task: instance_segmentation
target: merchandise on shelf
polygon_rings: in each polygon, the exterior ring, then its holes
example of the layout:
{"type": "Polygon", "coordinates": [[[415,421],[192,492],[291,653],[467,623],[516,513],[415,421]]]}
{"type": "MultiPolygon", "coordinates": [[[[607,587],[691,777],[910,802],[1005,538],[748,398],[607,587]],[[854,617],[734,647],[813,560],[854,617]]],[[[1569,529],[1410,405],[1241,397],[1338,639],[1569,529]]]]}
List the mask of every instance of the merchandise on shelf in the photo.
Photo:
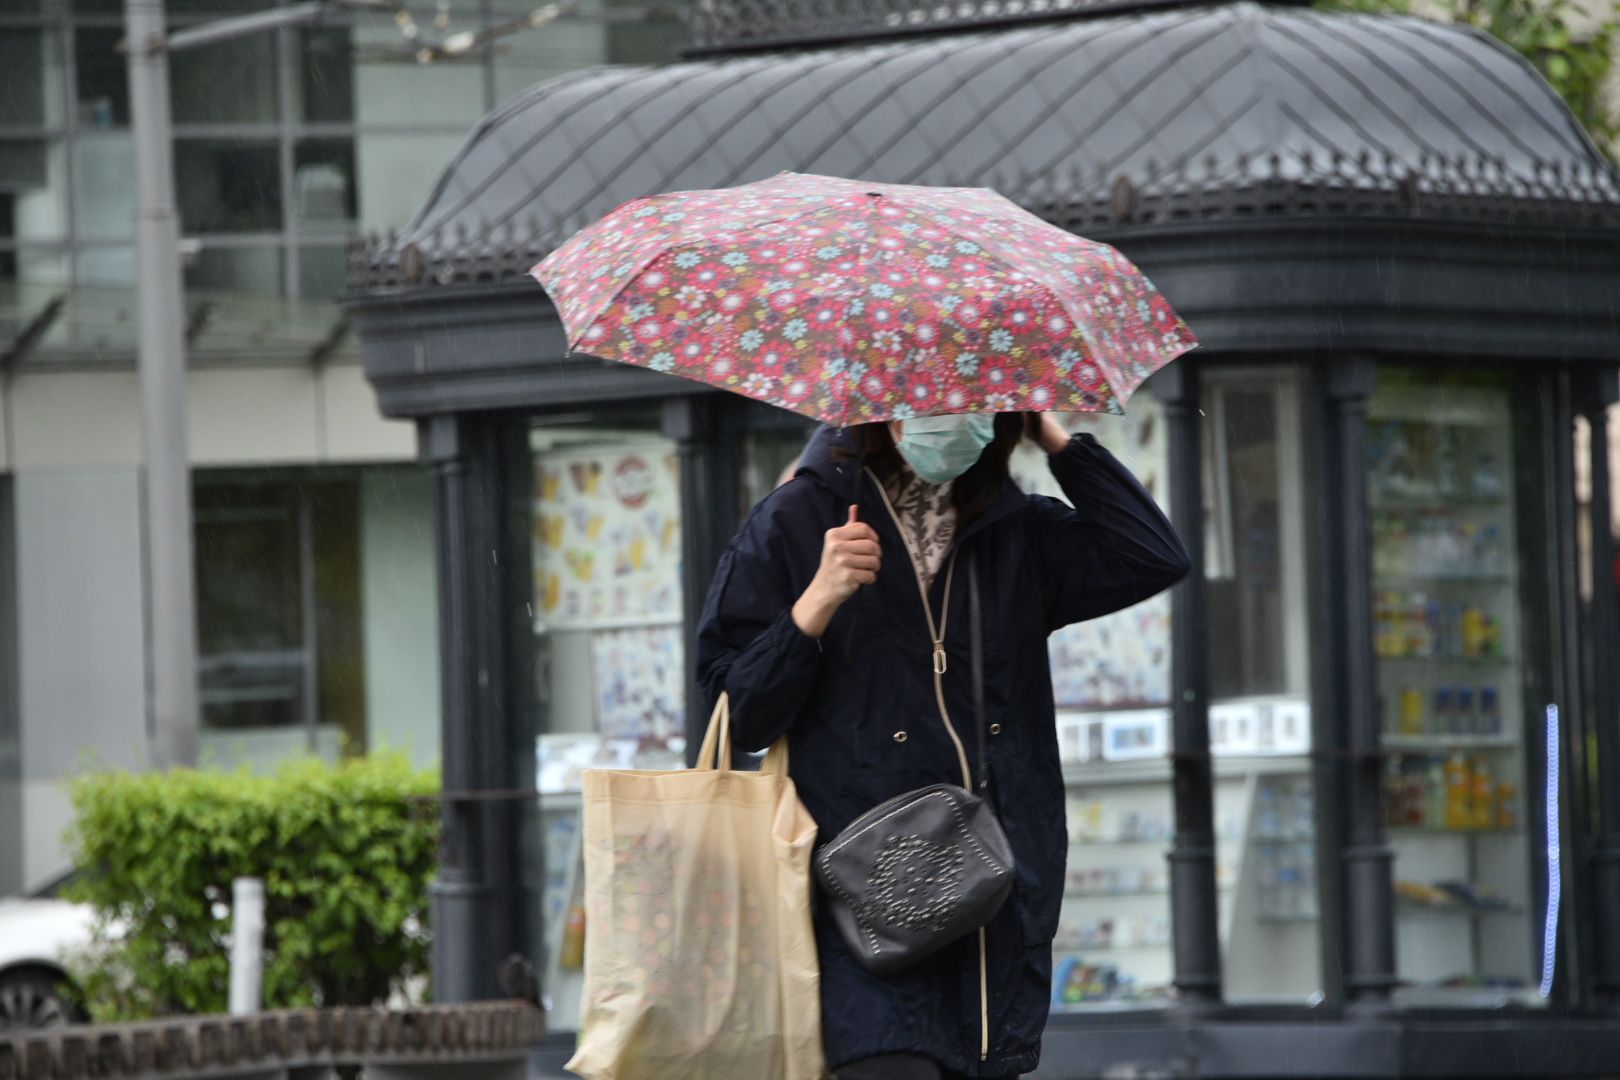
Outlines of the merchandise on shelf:
{"type": "Polygon", "coordinates": [[[1102,866],[1072,866],[1067,870],[1066,893],[1072,896],[1126,896],[1162,893],[1167,889],[1166,873],[1162,868],[1133,865],[1106,865],[1102,866]]]}
{"type": "Polygon", "coordinates": [[[1399,659],[1452,660],[1490,660],[1502,658],[1502,637],[1500,620],[1475,602],[1457,603],[1432,600],[1423,592],[1384,589],[1376,593],[1374,599],[1375,650],[1380,657],[1399,659]]]}
{"type": "Polygon", "coordinates": [[[1499,911],[1512,910],[1513,905],[1493,890],[1471,883],[1453,880],[1438,881],[1431,884],[1399,879],[1395,885],[1397,896],[1404,905],[1414,908],[1441,910],[1499,911]]]}
{"type": "Polygon", "coordinates": [[[1432,705],[1425,711],[1424,689],[1413,685],[1402,686],[1395,698],[1395,714],[1386,724],[1386,732],[1406,738],[1429,737],[1499,739],[1504,735],[1504,721],[1501,710],[1499,688],[1493,682],[1476,685],[1440,685],[1432,688],[1432,705]]]}
{"type": "Polygon", "coordinates": [[[1497,523],[1466,520],[1451,512],[1416,512],[1385,509],[1373,515],[1374,571],[1379,578],[1462,580],[1498,578],[1508,571],[1506,544],[1501,527],[1497,523]]]}
{"type": "Polygon", "coordinates": [[[1133,811],[1117,812],[1108,810],[1102,800],[1070,797],[1068,801],[1068,827],[1071,843],[1077,845],[1167,841],[1172,837],[1173,825],[1166,816],[1133,811]]]}
{"type": "Polygon", "coordinates": [[[1506,495],[1506,478],[1501,460],[1486,442],[1491,436],[1487,429],[1471,425],[1455,425],[1399,420],[1382,420],[1368,424],[1368,488],[1374,499],[1384,502],[1498,500],[1506,495]]]}
{"type": "Polygon", "coordinates": [[[1383,789],[1384,817],[1387,827],[1428,829],[1435,831],[1458,831],[1517,828],[1517,786],[1510,782],[1495,782],[1493,766],[1484,755],[1469,756],[1459,751],[1448,756],[1391,754],[1386,763],[1383,789]]]}

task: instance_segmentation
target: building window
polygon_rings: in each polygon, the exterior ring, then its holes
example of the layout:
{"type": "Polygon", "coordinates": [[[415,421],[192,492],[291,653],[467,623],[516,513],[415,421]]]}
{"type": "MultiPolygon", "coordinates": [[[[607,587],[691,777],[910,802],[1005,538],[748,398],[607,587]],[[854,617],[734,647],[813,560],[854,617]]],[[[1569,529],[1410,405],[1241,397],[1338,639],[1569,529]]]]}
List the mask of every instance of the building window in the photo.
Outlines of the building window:
{"type": "Polygon", "coordinates": [[[78,109],[77,124],[82,128],[102,128],[127,127],[130,122],[127,61],[118,48],[123,32],[119,28],[80,26],[74,34],[74,55],[78,109]]]}
{"type": "Polygon", "coordinates": [[[280,231],[282,225],[280,156],[276,142],[239,139],[180,139],[175,144],[176,194],[183,228],[187,233],[280,231]]]}
{"type": "Polygon", "coordinates": [[[177,52],[171,55],[170,72],[173,121],[176,125],[240,123],[273,125],[277,118],[277,61],[276,36],[271,33],[257,33],[216,45],[177,52]]]}
{"type": "Polygon", "coordinates": [[[326,472],[272,480],[229,472],[201,476],[195,486],[195,545],[201,721],[206,734],[227,754],[246,737],[261,749],[270,740],[283,752],[300,748],[335,753],[345,738],[352,749],[364,749],[365,717],[359,562],[358,485],[351,479],[334,479],[326,472]]]}

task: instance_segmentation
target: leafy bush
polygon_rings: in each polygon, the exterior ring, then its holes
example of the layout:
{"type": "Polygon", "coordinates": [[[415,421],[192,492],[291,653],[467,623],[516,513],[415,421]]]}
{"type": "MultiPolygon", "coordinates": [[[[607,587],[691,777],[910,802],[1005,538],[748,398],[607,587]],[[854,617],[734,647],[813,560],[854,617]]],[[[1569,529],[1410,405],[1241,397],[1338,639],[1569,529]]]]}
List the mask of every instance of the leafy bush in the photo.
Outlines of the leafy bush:
{"type": "Polygon", "coordinates": [[[363,1005],[382,1001],[426,968],[427,888],[435,869],[438,815],[435,803],[421,798],[439,790],[436,775],[413,770],[401,755],[380,755],[331,765],[315,759],[293,761],[268,777],[197,769],[141,774],[106,772],[82,776],[71,787],[77,819],[68,839],[80,871],[67,896],[96,908],[95,942],[72,966],[86,1008],[97,1022],[223,1011],[228,1003],[231,882],[242,875],[263,878],[265,886],[264,1007],[363,1005]]]}

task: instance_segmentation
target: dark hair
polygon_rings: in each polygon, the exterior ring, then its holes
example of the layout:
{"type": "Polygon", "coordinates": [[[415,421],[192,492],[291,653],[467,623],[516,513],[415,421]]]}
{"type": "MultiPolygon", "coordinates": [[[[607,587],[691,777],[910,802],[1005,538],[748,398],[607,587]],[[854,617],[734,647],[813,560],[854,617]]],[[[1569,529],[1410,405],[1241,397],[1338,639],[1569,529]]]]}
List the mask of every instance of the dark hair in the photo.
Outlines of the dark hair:
{"type": "MultiPolygon", "coordinates": [[[[952,501],[960,527],[987,510],[1000,493],[1009,474],[1009,460],[1021,439],[1030,430],[1032,413],[998,413],[995,419],[993,441],[985,448],[977,462],[953,482],[952,501]]],[[[894,443],[887,421],[864,424],[858,428],[858,438],[865,451],[866,464],[881,478],[886,480],[898,471],[904,463],[894,443]]]]}

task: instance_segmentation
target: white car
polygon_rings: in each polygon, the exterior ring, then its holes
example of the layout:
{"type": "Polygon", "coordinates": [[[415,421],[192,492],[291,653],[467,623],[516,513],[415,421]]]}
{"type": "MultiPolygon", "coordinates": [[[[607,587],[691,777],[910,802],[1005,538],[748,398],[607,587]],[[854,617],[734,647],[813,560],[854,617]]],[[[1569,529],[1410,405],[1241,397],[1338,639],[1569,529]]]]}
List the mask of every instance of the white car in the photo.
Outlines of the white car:
{"type": "Polygon", "coordinates": [[[0,898],[0,1035],[61,1026],[83,1018],[64,992],[69,982],[63,955],[88,944],[91,940],[92,908],[61,899],[59,893],[72,876],[71,870],[16,896],[0,898]]]}

